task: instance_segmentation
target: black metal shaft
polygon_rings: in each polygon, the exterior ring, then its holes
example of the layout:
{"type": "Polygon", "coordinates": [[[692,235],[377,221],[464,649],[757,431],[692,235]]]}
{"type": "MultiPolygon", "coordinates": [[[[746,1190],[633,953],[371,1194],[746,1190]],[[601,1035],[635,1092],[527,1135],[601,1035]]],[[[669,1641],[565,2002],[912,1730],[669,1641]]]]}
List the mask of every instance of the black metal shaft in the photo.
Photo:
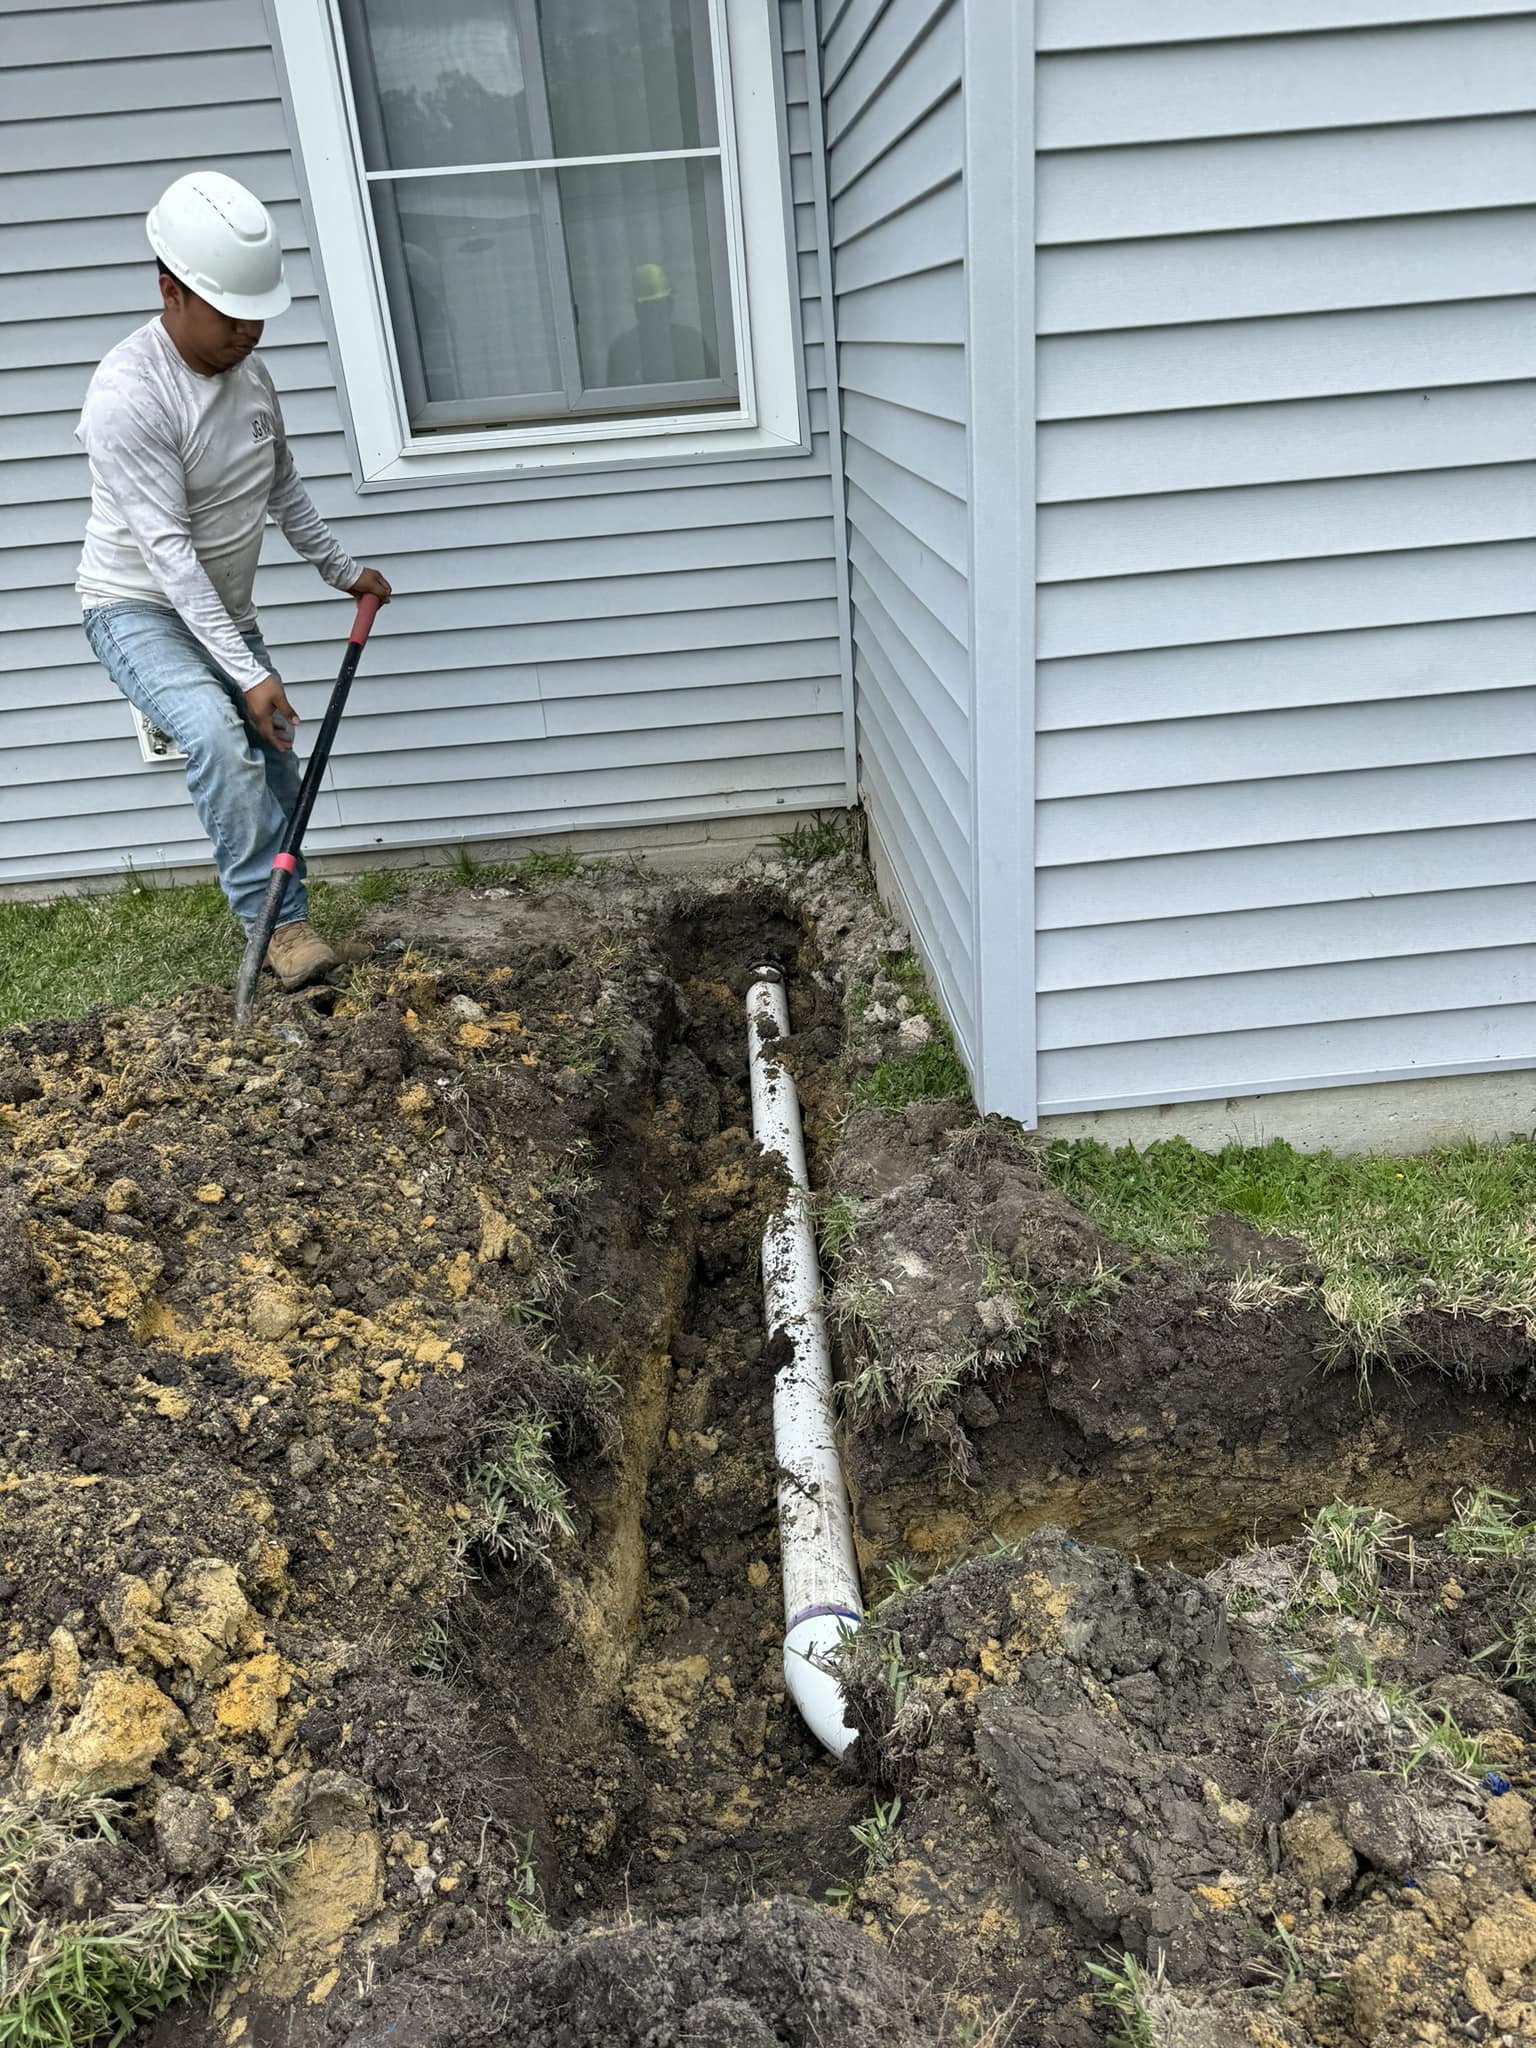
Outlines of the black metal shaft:
{"type": "Polygon", "coordinates": [[[236,1025],[242,1028],[249,1022],[256,985],[291,876],[284,870],[275,868],[270,879],[267,895],[246,942],[237,977],[235,997],[236,1025]]]}
{"type": "Polygon", "coordinates": [[[249,1022],[257,981],[290,883],[294,878],[294,867],[335,738],[361,654],[380,602],[370,595],[359,602],[355,623],[325,712],[317,740],[305,768],[294,807],[290,813],[265,900],[248,937],[237,978],[235,997],[235,1023],[242,1028],[249,1022]]]}
{"type": "Polygon", "coordinates": [[[327,706],[316,743],[305,768],[298,794],[282,843],[281,853],[291,856],[297,856],[317,796],[362,650],[358,643],[349,643],[327,706]]]}

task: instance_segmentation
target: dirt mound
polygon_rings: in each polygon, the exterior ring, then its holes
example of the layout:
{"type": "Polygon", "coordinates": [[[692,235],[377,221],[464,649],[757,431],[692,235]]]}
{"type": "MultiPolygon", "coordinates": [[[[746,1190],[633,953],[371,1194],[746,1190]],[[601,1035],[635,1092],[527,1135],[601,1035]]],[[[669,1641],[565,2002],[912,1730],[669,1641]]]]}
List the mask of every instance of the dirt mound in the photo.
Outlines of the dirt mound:
{"type": "MultiPolygon", "coordinates": [[[[1014,1129],[976,1120],[957,1102],[923,1103],[896,1113],[861,1110],[850,1119],[831,1171],[838,1198],[830,1303],[847,1353],[852,1473],[861,1496],[863,1528],[882,1558],[906,1557],[925,1570],[1052,1522],[1141,1556],[1209,1566],[1248,1542],[1283,1540],[1309,1511],[1335,1498],[1383,1505],[1417,1531],[1444,1528],[1458,1491],[1485,1482],[1518,1495],[1530,1487],[1530,1402],[1536,1390],[1536,1352],[1520,1333],[1485,1321],[1423,1316],[1395,1362],[1367,1384],[1351,1369],[1327,1369],[1335,1332],[1319,1308],[1289,1296],[1251,1301],[1233,1279],[1254,1255],[1230,1230],[1205,1264],[1128,1253],[1045,1180],[1035,1151],[1014,1129]]],[[[1295,1254],[1267,1240],[1282,1279],[1295,1254]]]]}
{"type": "Polygon", "coordinates": [[[845,1654],[863,1765],[891,1801],[892,1822],[850,1909],[886,1933],[924,1981],[1015,1987],[1019,2022],[1064,2045],[1101,2040],[1101,2024],[1084,1999],[1083,1955],[1143,1958],[1149,1973],[1148,2026],[1162,1998],[1164,2030],[1142,2039],[1198,2040],[1197,2017],[1222,2012],[1239,2025],[1212,2040],[1391,2043],[1436,2040],[1447,2002],[1468,2001],[1492,2039],[1524,2040],[1536,2017],[1536,1873],[1529,1802],[1536,1723],[1515,1699],[1470,1674],[1517,1595],[1507,1568],[1472,1569],[1437,1545],[1395,1548],[1376,1585],[1380,1605],[1364,1623],[1307,1595],[1305,1551],[1253,1552],[1228,1574],[1196,1581],[1170,1567],[1145,1569],[1056,1531],[1041,1531],[1020,1547],[958,1567],[919,1592],[887,1601],[845,1654]],[[1266,1579],[1283,1592],[1261,1621],[1233,1615],[1235,1589],[1266,1579]]]}
{"type": "Polygon", "coordinates": [[[918,2048],[934,2039],[935,2014],[901,1972],[862,1934],[805,1904],[783,1900],[752,1907],[729,1907],[702,1918],[608,1929],[597,1941],[581,1929],[530,1950],[485,1960],[466,1975],[458,1968],[428,1968],[403,1986],[398,1998],[380,1998],[341,2041],[351,2048],[380,2039],[380,2011],[389,2012],[389,2039],[407,2048],[469,2048],[516,2042],[520,2048],[572,2048],[599,2041],[642,2042],[646,2048],[774,2048],[785,2041],[838,2043],[840,2048],[918,2048]]]}

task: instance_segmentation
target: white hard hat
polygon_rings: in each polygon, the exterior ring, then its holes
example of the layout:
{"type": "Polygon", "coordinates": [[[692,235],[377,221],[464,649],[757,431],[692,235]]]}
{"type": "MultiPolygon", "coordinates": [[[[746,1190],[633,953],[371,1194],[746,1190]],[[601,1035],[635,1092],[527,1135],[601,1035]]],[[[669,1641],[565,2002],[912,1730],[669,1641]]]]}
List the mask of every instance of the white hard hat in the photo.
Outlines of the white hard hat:
{"type": "Polygon", "coordinates": [[[147,216],[146,231],[151,246],[171,274],[223,314],[239,320],[263,321],[286,311],[292,298],[284,277],[281,248],[275,224],[263,204],[243,186],[217,170],[199,170],[177,179],[147,216]]]}

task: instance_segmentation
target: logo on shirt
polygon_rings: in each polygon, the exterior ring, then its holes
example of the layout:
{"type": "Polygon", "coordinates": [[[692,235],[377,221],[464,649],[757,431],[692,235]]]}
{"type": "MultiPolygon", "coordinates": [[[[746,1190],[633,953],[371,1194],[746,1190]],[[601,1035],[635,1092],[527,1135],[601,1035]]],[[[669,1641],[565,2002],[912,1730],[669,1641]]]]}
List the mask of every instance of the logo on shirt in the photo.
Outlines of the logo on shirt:
{"type": "Polygon", "coordinates": [[[252,418],[252,432],[253,440],[258,443],[271,439],[274,435],[274,424],[271,416],[261,412],[252,418]]]}

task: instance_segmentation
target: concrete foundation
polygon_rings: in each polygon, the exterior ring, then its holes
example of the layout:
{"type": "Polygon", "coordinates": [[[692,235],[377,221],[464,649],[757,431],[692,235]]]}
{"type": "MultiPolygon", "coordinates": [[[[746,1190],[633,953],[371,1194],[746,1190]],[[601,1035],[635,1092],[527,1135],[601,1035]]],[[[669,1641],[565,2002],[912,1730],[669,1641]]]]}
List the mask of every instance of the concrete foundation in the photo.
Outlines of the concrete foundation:
{"type": "MultiPolygon", "coordinates": [[[[351,854],[306,856],[309,873],[317,878],[335,878],[379,869],[453,866],[463,849],[481,863],[521,860],[534,852],[571,852],[584,859],[637,860],[657,872],[680,871],[703,865],[719,867],[772,847],[777,839],[826,814],[786,809],[764,814],[512,838],[397,847],[379,846],[351,854]]],[[[50,882],[0,885],[0,900],[51,900],[61,896],[114,893],[130,879],[127,869],[116,873],[50,882]]],[[[172,886],[216,879],[212,861],[179,867],[134,870],[135,877],[150,886],[172,886]]]]}
{"type": "Polygon", "coordinates": [[[1414,1153],[1471,1139],[1501,1141],[1536,1133],[1536,1069],[1395,1081],[1045,1117],[1038,1128],[1042,1140],[1092,1138],[1112,1147],[1182,1137],[1201,1149],[1214,1150],[1232,1142],[1254,1145],[1282,1138],[1301,1151],[1414,1153]]]}

